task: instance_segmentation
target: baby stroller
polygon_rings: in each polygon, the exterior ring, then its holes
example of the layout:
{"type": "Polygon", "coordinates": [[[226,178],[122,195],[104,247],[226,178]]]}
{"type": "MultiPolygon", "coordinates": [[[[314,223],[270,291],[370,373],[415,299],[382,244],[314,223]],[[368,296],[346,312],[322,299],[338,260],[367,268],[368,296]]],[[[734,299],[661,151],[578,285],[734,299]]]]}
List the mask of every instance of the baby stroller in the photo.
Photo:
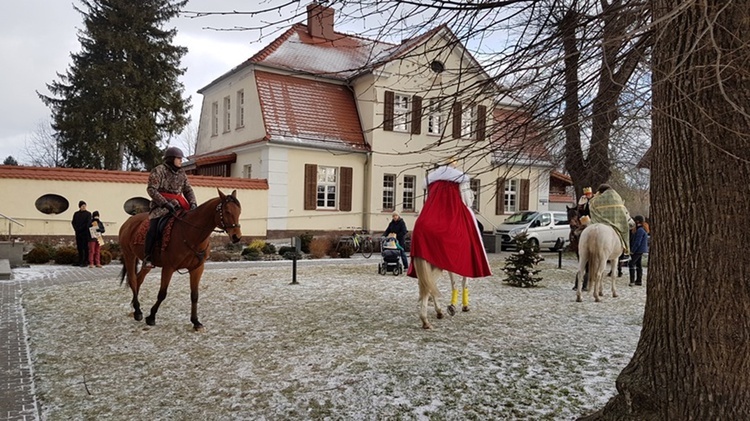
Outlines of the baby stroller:
{"type": "Polygon", "coordinates": [[[396,276],[403,273],[404,269],[401,263],[401,252],[396,238],[390,237],[385,237],[381,243],[381,252],[382,260],[378,267],[379,274],[384,275],[389,272],[392,272],[394,276],[396,276]]]}

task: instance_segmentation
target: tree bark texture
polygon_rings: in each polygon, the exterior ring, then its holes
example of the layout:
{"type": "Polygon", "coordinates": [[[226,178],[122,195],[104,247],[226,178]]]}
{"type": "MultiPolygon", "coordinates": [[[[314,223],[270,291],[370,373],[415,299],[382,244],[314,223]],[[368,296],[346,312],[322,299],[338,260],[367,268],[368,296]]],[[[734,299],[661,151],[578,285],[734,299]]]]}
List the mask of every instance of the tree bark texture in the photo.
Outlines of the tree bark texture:
{"type": "Polygon", "coordinates": [[[653,59],[653,158],[651,170],[652,235],[647,284],[647,296],[642,333],[633,358],[616,380],[617,394],[602,410],[583,419],[632,420],[748,420],[750,416],[750,118],[750,2],[742,0],[651,0],[655,35],[653,59]]]}

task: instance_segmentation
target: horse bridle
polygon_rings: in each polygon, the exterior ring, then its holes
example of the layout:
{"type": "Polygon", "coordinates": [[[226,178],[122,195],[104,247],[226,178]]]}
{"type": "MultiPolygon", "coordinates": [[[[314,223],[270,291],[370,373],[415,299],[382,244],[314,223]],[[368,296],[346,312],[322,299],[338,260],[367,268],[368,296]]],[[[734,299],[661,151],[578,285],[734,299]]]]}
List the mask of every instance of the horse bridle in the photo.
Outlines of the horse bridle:
{"type": "Polygon", "coordinates": [[[237,204],[239,207],[239,201],[233,196],[225,196],[224,200],[220,201],[216,208],[216,212],[219,214],[220,220],[220,227],[221,231],[227,232],[228,229],[236,228],[240,228],[241,226],[239,223],[235,224],[226,224],[224,217],[224,204],[232,202],[237,204]]]}

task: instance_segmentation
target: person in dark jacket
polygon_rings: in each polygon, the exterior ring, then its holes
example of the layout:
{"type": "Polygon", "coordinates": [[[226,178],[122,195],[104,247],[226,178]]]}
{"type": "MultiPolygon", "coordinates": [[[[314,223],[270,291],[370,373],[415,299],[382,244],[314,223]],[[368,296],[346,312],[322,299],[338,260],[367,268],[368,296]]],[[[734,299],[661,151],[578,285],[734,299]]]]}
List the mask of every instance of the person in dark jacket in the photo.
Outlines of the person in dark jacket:
{"type": "Polygon", "coordinates": [[[405,237],[408,232],[405,222],[400,216],[398,212],[394,211],[392,215],[392,220],[383,234],[383,236],[387,236],[392,233],[394,233],[398,242],[401,246],[400,252],[402,261],[404,268],[408,268],[408,262],[407,255],[405,249],[405,237]]]}
{"type": "Polygon", "coordinates": [[[82,200],[78,202],[79,210],[75,212],[71,222],[75,233],[78,256],[78,262],[75,266],[87,267],[88,263],[88,242],[90,237],[89,228],[92,218],[92,214],[86,209],[87,205],[85,201],[82,200]]]}
{"type": "Polygon", "coordinates": [[[178,147],[170,147],[165,151],[164,162],[153,169],[149,175],[147,192],[151,199],[149,215],[150,223],[145,243],[145,255],[144,266],[152,266],[151,259],[158,223],[162,217],[175,213],[177,209],[192,210],[197,207],[196,198],[186,174],[182,168],[183,153],[178,147]]]}
{"type": "Polygon", "coordinates": [[[635,227],[631,232],[630,237],[631,259],[628,265],[630,273],[630,286],[638,286],[642,285],[642,257],[644,253],[648,253],[648,235],[643,225],[644,223],[644,217],[640,215],[637,215],[633,218],[635,222],[635,227]]]}
{"type": "Polygon", "coordinates": [[[104,225],[100,220],[100,215],[98,211],[94,211],[92,214],[92,219],[89,230],[90,236],[88,247],[89,250],[88,261],[90,268],[95,266],[101,269],[101,253],[102,235],[105,231],[104,225]]]}

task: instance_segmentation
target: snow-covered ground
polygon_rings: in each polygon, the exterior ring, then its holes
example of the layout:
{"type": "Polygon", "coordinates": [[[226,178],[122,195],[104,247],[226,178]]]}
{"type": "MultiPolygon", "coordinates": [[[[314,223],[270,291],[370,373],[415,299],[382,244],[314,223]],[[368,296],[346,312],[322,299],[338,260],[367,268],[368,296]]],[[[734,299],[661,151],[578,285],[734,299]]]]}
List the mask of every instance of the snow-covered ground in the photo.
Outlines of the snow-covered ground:
{"type": "MultiPolygon", "coordinates": [[[[646,287],[628,287],[626,277],[618,279],[618,298],[611,298],[607,284],[602,303],[595,303],[588,294],[577,304],[572,290],[573,268],[556,269],[556,256],[541,264],[543,280],[537,288],[523,289],[503,284],[502,259],[491,254],[494,277],[470,281],[471,311],[436,321],[433,308],[429,313],[435,330],[423,331],[417,312],[417,287],[414,279],[377,274],[377,255],[361,265],[344,264],[298,265],[297,285],[291,285],[291,266],[207,270],[201,283],[199,316],[207,331],[195,334],[189,321],[190,307],[188,275],[176,275],[153,328],[131,318],[130,291],[113,278],[25,290],[23,300],[29,331],[37,394],[44,420],[99,419],[124,420],[142,419],[211,420],[244,419],[328,419],[332,420],[431,419],[571,419],[599,408],[615,394],[614,381],[631,357],[640,334],[646,287]]],[[[152,270],[140,293],[145,316],[157,297],[159,272],[152,270]]],[[[447,276],[440,283],[444,307],[451,296],[447,276]]]]}

